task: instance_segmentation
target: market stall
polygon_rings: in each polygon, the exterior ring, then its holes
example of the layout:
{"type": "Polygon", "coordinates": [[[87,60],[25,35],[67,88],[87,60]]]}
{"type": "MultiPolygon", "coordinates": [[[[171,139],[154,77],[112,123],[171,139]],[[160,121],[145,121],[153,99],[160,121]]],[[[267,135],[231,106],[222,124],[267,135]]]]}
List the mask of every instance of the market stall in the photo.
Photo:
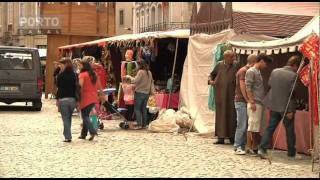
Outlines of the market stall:
{"type": "Polygon", "coordinates": [[[226,48],[221,47],[230,40],[263,41],[278,39],[269,36],[245,34],[236,34],[231,28],[218,33],[209,35],[207,34],[196,34],[189,37],[188,52],[184,65],[181,83],[180,99],[182,108],[186,109],[194,121],[194,126],[199,133],[213,133],[215,121],[214,120],[215,113],[214,108],[208,107],[208,99],[213,99],[214,103],[214,97],[211,97],[212,93],[212,87],[208,85],[207,80],[210,73],[217,62],[216,59],[222,60],[223,53],[221,50],[226,48]]]}
{"type": "MultiPolygon", "coordinates": [[[[170,108],[179,109],[179,98],[180,82],[184,62],[187,52],[188,37],[191,31],[182,29],[183,30],[178,30],[162,32],[149,32],[137,34],[128,34],[92,41],[84,43],[65,46],[59,48],[59,53],[63,56],[68,56],[72,58],[81,57],[85,55],[89,55],[101,60],[102,61],[107,72],[110,85],[119,89],[123,76],[128,74],[134,76],[137,68],[134,62],[141,60],[145,60],[149,65],[155,81],[155,88],[157,92],[155,96],[156,102],[159,108],[170,108]],[[133,50],[133,62],[129,62],[125,57],[125,53],[129,50],[133,50]]],[[[121,102],[121,91],[118,92],[118,98],[121,102]]]]}
{"type": "MultiPolygon", "coordinates": [[[[313,35],[319,35],[319,16],[316,16],[299,31],[296,34],[289,38],[269,41],[255,42],[233,41],[229,41],[236,53],[240,56],[240,60],[244,62],[248,55],[253,53],[257,54],[262,52],[273,57],[274,61],[272,65],[265,71],[262,74],[265,84],[266,89],[267,85],[266,83],[272,70],[276,68],[284,66],[291,55],[297,55],[303,58],[302,59],[306,58],[305,63],[306,67],[309,67],[311,72],[311,67],[314,61],[307,56],[299,51],[299,47],[301,47],[306,39],[313,35]]],[[[296,85],[297,91],[297,99],[298,109],[295,115],[295,126],[297,139],[296,143],[297,151],[302,153],[309,154],[311,149],[313,149],[314,141],[312,134],[315,126],[318,126],[318,121],[315,115],[318,110],[315,110],[314,99],[317,99],[317,94],[312,92],[312,86],[306,86],[304,82],[299,80],[296,85]]],[[[276,148],[286,150],[287,148],[285,131],[283,125],[278,127],[274,136],[273,142],[276,148]],[[278,132],[280,133],[277,142],[274,142],[278,132]]],[[[318,84],[316,88],[319,88],[318,84]]],[[[268,120],[266,125],[268,124],[268,120]]]]}

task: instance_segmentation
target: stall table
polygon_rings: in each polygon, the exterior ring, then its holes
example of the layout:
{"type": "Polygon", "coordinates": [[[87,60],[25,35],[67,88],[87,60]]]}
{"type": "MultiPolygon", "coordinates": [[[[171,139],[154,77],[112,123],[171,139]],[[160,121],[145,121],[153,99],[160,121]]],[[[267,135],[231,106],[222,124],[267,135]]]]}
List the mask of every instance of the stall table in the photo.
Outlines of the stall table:
{"type": "MultiPolygon", "coordinates": [[[[162,108],[166,109],[168,104],[170,94],[168,93],[159,93],[155,94],[156,103],[159,108],[164,109],[162,108]]],[[[171,98],[169,106],[169,108],[178,109],[179,107],[179,92],[175,93],[173,93],[171,94],[171,98]]]]}

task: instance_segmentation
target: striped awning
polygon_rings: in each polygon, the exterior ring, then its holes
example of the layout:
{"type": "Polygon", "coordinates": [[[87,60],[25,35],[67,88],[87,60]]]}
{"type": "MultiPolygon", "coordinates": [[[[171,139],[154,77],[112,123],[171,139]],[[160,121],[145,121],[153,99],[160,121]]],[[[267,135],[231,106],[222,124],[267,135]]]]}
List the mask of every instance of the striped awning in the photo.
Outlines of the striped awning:
{"type": "Polygon", "coordinates": [[[275,37],[290,37],[296,33],[306,24],[314,17],[312,16],[293,15],[275,14],[258,13],[244,12],[233,12],[233,28],[237,34],[241,34],[246,33],[250,34],[265,35],[275,37]]]}
{"type": "Polygon", "coordinates": [[[316,16],[295,34],[289,38],[279,39],[268,41],[253,42],[241,41],[234,41],[230,40],[229,42],[233,48],[234,51],[239,54],[249,54],[256,53],[254,54],[261,53],[265,53],[269,55],[272,54],[277,54],[282,53],[293,52],[297,51],[299,47],[305,39],[313,33],[320,35],[319,34],[319,16],[316,16]]]}

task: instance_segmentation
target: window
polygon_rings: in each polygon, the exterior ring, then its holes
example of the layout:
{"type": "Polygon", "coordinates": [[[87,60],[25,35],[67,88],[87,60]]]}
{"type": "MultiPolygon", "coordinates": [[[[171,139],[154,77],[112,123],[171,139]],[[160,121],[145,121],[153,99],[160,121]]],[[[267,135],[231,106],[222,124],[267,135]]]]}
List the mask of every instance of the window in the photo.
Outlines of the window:
{"type": "Polygon", "coordinates": [[[36,18],[40,17],[39,10],[40,12],[40,6],[41,6],[39,2],[36,2],[35,5],[35,14],[36,18]]]}
{"type": "Polygon", "coordinates": [[[19,2],[19,17],[25,17],[25,6],[24,2],[19,2]]]}
{"type": "Polygon", "coordinates": [[[124,25],[124,10],[120,10],[119,13],[119,19],[120,17],[119,23],[120,25],[124,25]]]}
{"type": "Polygon", "coordinates": [[[33,63],[32,54],[27,52],[22,52],[14,51],[10,52],[6,51],[0,51],[0,69],[5,70],[16,69],[14,70],[21,69],[32,69],[33,65],[33,63]]]}
{"type": "MultiPolygon", "coordinates": [[[[2,21],[3,15],[4,14],[0,13],[0,29],[2,26],[2,21]]],[[[3,12],[2,8],[3,9],[2,5],[1,4],[0,7],[0,12],[3,12]]]]}
{"type": "Polygon", "coordinates": [[[8,2],[8,24],[13,24],[13,2],[8,2]]]}
{"type": "Polygon", "coordinates": [[[151,23],[152,25],[156,24],[155,13],[155,7],[152,7],[151,14],[151,23]]]}
{"type": "Polygon", "coordinates": [[[39,49],[47,49],[47,45],[37,45],[36,47],[39,49]]]}
{"type": "MultiPolygon", "coordinates": [[[[131,17],[134,17],[133,11],[134,13],[134,8],[132,8],[131,15],[131,17]]],[[[131,25],[133,25],[133,18],[131,18],[131,25]]]]}
{"type": "Polygon", "coordinates": [[[162,23],[162,18],[163,20],[162,15],[162,7],[160,4],[158,7],[158,23],[162,23]]]}
{"type": "Polygon", "coordinates": [[[10,23],[7,27],[7,31],[12,32],[13,30],[13,25],[11,24],[10,23]]]}
{"type": "Polygon", "coordinates": [[[140,19],[139,11],[136,15],[136,31],[139,32],[140,32],[140,28],[139,30],[140,26],[140,21],[139,17],[140,19]]]}
{"type": "Polygon", "coordinates": [[[149,9],[147,9],[146,14],[146,18],[145,16],[146,22],[145,26],[148,27],[149,25],[149,9]]]}

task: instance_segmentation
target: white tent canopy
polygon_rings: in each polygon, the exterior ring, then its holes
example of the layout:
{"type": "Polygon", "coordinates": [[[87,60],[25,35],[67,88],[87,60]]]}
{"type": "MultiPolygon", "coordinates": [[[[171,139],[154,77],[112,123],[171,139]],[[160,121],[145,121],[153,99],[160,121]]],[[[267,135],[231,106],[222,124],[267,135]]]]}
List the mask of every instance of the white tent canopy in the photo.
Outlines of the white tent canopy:
{"type": "Polygon", "coordinates": [[[216,34],[209,35],[205,34],[197,34],[190,36],[188,46],[188,52],[183,68],[183,72],[181,82],[180,95],[181,105],[190,115],[195,121],[194,126],[199,133],[210,133],[214,131],[214,113],[208,107],[208,101],[209,87],[206,81],[212,69],[214,62],[214,53],[216,48],[218,44],[226,42],[236,35],[233,30],[229,29],[216,34]]]}
{"type": "Polygon", "coordinates": [[[147,38],[159,38],[157,39],[166,38],[189,38],[190,32],[190,30],[188,29],[180,29],[178,30],[168,31],[164,31],[148,32],[136,34],[127,34],[111,37],[83,43],[70,45],[59,47],[59,49],[67,49],[75,47],[80,47],[89,45],[93,45],[103,43],[109,43],[118,41],[122,41],[135,40],[147,38]]]}
{"type": "Polygon", "coordinates": [[[269,55],[273,53],[276,54],[280,53],[280,49],[282,54],[283,53],[290,52],[295,52],[306,37],[307,38],[311,33],[315,33],[319,35],[319,16],[316,16],[299,31],[294,35],[292,37],[283,39],[268,41],[255,42],[237,41],[229,41],[229,42],[233,47],[236,53],[245,54],[258,53],[258,51],[263,52],[264,52],[269,55]]]}

